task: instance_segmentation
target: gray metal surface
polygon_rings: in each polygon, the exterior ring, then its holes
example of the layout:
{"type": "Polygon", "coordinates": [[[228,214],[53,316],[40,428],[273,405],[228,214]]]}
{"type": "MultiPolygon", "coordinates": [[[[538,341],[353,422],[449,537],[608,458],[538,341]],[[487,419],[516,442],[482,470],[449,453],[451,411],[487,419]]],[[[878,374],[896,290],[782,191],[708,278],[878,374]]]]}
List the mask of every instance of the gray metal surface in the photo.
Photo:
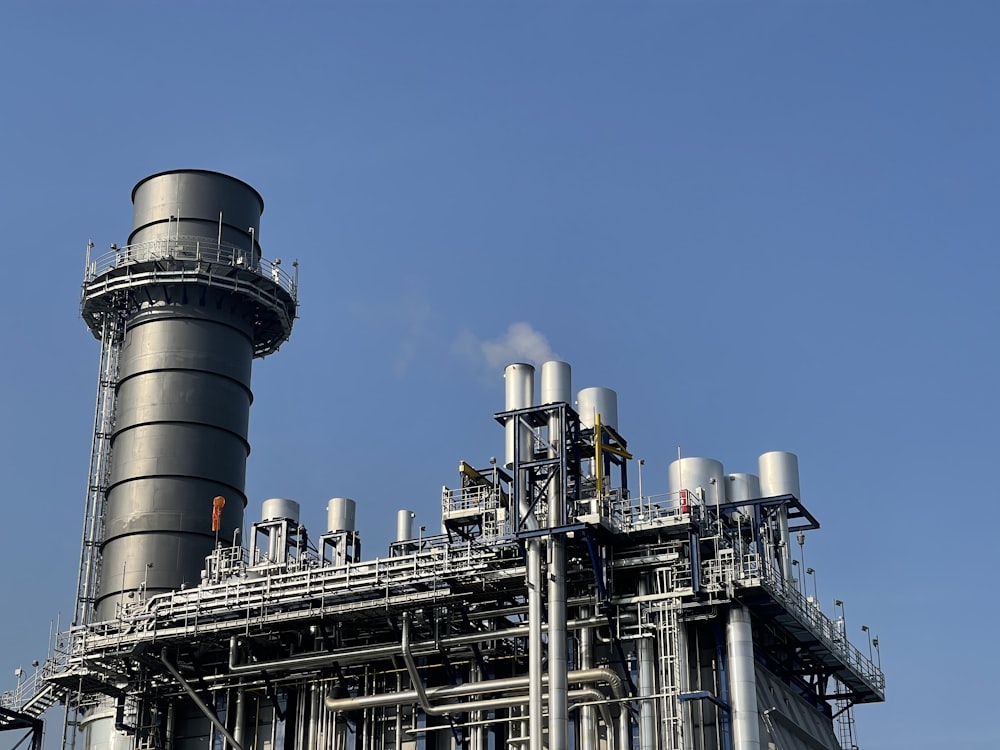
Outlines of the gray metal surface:
{"type": "MultiPolygon", "coordinates": [[[[178,170],[147,177],[133,189],[134,220],[129,247],[103,275],[89,276],[84,298],[85,316],[92,325],[107,315],[123,315],[126,332],[120,348],[114,426],[110,442],[111,463],[105,503],[100,575],[95,602],[95,620],[114,619],[123,600],[197,584],[205,558],[216,541],[212,520],[213,497],[226,498],[217,535],[229,540],[243,525],[246,460],[250,450],[247,432],[252,392],[250,386],[251,363],[258,347],[259,300],[216,286],[180,281],[187,266],[201,267],[201,260],[143,258],[141,247],[168,247],[176,239],[194,237],[243,248],[249,266],[259,265],[258,233],[263,201],[253,188],[227,175],[199,170],[178,170]],[[134,266],[152,273],[122,275],[134,266]],[[178,271],[180,275],[158,276],[158,271],[178,271]]],[[[288,293],[272,281],[252,274],[242,284],[253,291],[256,277],[269,295],[288,293]]]]}
{"type": "MultiPolygon", "coordinates": [[[[196,237],[212,238],[246,248],[252,266],[260,257],[259,243],[260,219],[264,207],[262,198],[252,187],[237,179],[220,173],[202,170],[173,170],[152,175],[139,182],[132,191],[133,209],[133,228],[127,244],[141,246],[163,238],[196,237]]],[[[145,259],[140,251],[132,260],[140,261],[145,259]]]]}

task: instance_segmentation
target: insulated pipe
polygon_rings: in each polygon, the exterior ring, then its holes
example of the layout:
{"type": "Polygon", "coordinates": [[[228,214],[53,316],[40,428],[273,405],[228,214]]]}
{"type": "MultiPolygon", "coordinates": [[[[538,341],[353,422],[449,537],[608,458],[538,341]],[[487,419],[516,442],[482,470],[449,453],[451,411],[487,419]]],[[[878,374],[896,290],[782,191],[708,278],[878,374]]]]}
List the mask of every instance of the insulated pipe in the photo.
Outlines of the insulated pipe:
{"type": "Polygon", "coordinates": [[[734,750],[759,750],[760,746],[752,634],[750,618],[747,609],[737,605],[730,608],[727,632],[727,647],[730,665],[730,694],[734,735],[734,750]]]}
{"type": "MultiPolygon", "coordinates": [[[[637,641],[639,680],[639,742],[640,750],[658,750],[659,746],[656,735],[656,707],[654,697],[656,693],[655,676],[656,671],[655,656],[655,645],[651,637],[641,637],[637,641]]],[[[643,574],[640,578],[638,584],[638,593],[641,598],[649,593],[647,575],[643,574]]]]}
{"type": "MultiPolygon", "coordinates": [[[[597,740],[597,724],[593,706],[581,706],[579,717],[580,750],[596,750],[597,740]]],[[[581,629],[578,633],[580,666],[585,670],[591,668],[593,664],[593,630],[588,626],[581,629]]],[[[589,619],[589,608],[583,607],[580,613],[583,620],[589,619]]],[[[607,721],[608,732],[611,730],[611,723],[607,721]]]]}
{"type": "MultiPolygon", "coordinates": [[[[371,647],[362,651],[353,649],[247,664],[237,663],[238,643],[238,636],[231,636],[228,670],[233,673],[254,673],[268,670],[293,668],[298,669],[308,669],[328,666],[336,662],[343,666],[374,661],[400,655],[400,646],[392,645],[371,647]]],[[[530,628],[525,625],[494,631],[484,631],[440,638],[433,641],[422,642],[414,645],[414,650],[437,652],[441,648],[477,644],[491,640],[523,637],[529,634],[530,628]]],[[[607,617],[589,617],[568,622],[568,629],[586,628],[607,625],[607,617]]]]}
{"type": "MultiPolygon", "coordinates": [[[[529,685],[529,677],[521,676],[423,689],[424,695],[428,702],[432,699],[454,698],[474,696],[479,694],[502,693],[522,690],[529,685]]],[[[325,698],[325,704],[328,709],[334,711],[351,711],[410,704],[414,702],[420,702],[419,691],[415,689],[392,693],[385,693],[347,698],[325,698]]],[[[619,701],[625,697],[624,688],[621,678],[613,670],[606,668],[593,668],[572,671],[568,675],[569,682],[576,684],[586,684],[603,683],[609,686],[614,700],[619,701]]],[[[472,710],[485,704],[480,702],[455,704],[463,707],[463,711],[472,710]]],[[[439,710],[442,706],[432,707],[433,712],[439,710]]],[[[526,702],[522,696],[521,703],[526,702]]]]}
{"type": "Polygon", "coordinates": [[[529,750],[542,750],[543,712],[543,661],[545,646],[542,637],[542,602],[541,598],[542,576],[542,541],[537,537],[532,537],[526,541],[526,571],[528,594],[528,612],[529,706],[529,750]]]}
{"type": "Polygon", "coordinates": [[[245,711],[245,688],[241,685],[236,688],[236,702],[233,735],[238,745],[242,746],[244,739],[245,711]]]}
{"type": "Polygon", "coordinates": [[[569,712],[568,699],[568,670],[566,560],[565,536],[556,534],[549,541],[551,563],[549,570],[548,593],[548,608],[549,618],[548,639],[549,659],[548,663],[549,683],[549,748],[568,748],[569,712]]]}

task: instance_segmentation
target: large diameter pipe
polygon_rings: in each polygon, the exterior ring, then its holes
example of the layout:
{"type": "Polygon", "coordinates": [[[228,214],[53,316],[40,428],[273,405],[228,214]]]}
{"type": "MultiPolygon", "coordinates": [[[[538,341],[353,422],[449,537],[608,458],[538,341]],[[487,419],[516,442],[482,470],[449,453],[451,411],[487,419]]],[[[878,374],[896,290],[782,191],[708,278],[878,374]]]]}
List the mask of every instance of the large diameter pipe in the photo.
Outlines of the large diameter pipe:
{"type": "MultiPolygon", "coordinates": [[[[655,703],[656,685],[656,671],[655,648],[652,638],[642,637],[637,642],[638,657],[639,699],[639,750],[659,750],[656,731],[656,707],[655,703]]],[[[638,584],[638,593],[641,598],[651,593],[644,573],[638,584]]],[[[669,648],[673,644],[664,644],[669,648]]]]}
{"type": "Polygon", "coordinates": [[[730,694],[734,735],[734,750],[759,750],[760,745],[751,623],[748,611],[740,606],[734,606],[730,609],[727,630],[727,649],[729,658],[730,694]]]}
{"type": "Polygon", "coordinates": [[[569,713],[568,698],[568,640],[567,636],[566,541],[563,535],[553,535],[549,541],[550,559],[548,590],[549,634],[548,646],[549,654],[548,668],[549,678],[549,748],[568,748],[569,713]]]}

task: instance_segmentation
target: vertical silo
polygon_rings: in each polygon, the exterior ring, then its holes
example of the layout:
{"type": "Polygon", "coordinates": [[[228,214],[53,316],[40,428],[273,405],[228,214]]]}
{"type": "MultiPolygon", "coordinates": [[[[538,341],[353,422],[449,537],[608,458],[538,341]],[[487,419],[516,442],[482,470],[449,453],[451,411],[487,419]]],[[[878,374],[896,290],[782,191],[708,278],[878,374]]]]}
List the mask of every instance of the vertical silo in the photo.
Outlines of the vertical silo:
{"type": "Polygon", "coordinates": [[[273,352],[289,336],[296,309],[295,281],[282,271],[279,261],[262,261],[258,241],[263,200],[251,186],[227,175],[201,170],[177,170],[146,177],[133,189],[134,219],[128,246],[90,264],[84,286],[83,315],[96,337],[106,336],[105,319],[114,315],[119,322],[118,369],[114,397],[114,425],[109,436],[110,466],[106,482],[99,572],[93,620],[113,619],[119,602],[141,590],[153,593],[196,583],[217,535],[228,540],[242,527],[246,460],[250,449],[247,438],[252,358],[273,352]],[[212,505],[214,496],[226,498],[217,532],[213,530],[212,505]]]}

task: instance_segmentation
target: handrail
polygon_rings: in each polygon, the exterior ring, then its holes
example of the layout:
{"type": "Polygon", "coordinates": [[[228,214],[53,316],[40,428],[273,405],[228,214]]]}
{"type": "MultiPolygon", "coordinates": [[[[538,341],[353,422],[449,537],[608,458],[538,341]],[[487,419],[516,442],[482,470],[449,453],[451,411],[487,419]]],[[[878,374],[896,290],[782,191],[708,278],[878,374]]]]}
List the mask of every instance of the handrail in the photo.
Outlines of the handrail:
{"type": "Polygon", "coordinates": [[[218,264],[249,270],[264,278],[269,278],[293,297],[297,298],[297,279],[282,268],[280,259],[270,260],[239,246],[205,237],[181,235],[173,238],[162,238],[120,247],[113,245],[111,251],[89,259],[86,270],[84,284],[91,283],[101,276],[114,270],[139,263],[153,261],[185,261],[218,264]]]}

